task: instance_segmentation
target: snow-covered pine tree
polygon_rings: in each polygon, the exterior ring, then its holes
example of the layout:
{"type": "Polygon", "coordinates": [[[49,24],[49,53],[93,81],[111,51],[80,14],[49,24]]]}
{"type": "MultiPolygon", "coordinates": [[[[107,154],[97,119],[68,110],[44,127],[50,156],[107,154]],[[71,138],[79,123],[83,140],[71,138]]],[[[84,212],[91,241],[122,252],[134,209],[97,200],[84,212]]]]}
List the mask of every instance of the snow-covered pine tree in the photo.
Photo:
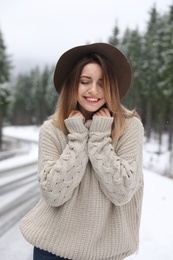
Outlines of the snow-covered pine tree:
{"type": "Polygon", "coordinates": [[[2,133],[3,121],[7,110],[8,102],[8,95],[9,95],[8,91],[3,85],[4,83],[9,81],[10,77],[10,73],[11,65],[9,58],[9,57],[7,54],[6,48],[1,30],[0,31],[0,150],[2,146],[2,133]]]}
{"type": "Polygon", "coordinates": [[[151,135],[151,130],[153,130],[154,116],[153,118],[154,110],[154,106],[156,94],[157,90],[158,76],[157,72],[159,67],[159,61],[158,40],[159,42],[158,31],[159,28],[158,23],[159,19],[159,15],[156,9],[156,8],[155,4],[154,6],[151,10],[149,19],[146,32],[144,38],[144,61],[142,66],[143,72],[143,76],[145,79],[145,87],[146,109],[146,118],[145,123],[146,133],[147,139],[149,139],[151,135]]]}

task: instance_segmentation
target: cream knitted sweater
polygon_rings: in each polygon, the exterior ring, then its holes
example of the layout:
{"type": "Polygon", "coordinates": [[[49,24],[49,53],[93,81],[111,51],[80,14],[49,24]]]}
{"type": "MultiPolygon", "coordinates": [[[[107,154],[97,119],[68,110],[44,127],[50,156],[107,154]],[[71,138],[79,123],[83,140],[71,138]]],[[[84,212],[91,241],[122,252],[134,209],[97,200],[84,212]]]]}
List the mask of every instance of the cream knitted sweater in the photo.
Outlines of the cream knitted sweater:
{"type": "Polygon", "coordinates": [[[142,164],[142,159],[143,127],[140,121],[136,118],[127,119],[127,125],[125,133],[118,142],[113,143],[110,136],[113,118],[98,117],[94,117],[92,121],[89,121],[84,125],[81,118],[74,118],[66,119],[65,123],[69,131],[68,137],[54,126],[51,121],[45,122],[41,128],[40,132],[39,149],[39,165],[38,176],[42,195],[40,200],[36,206],[22,219],[20,226],[22,232],[27,241],[39,248],[46,250],[62,257],[74,260],[120,260],[134,253],[138,247],[138,238],[141,210],[143,187],[142,164]]]}

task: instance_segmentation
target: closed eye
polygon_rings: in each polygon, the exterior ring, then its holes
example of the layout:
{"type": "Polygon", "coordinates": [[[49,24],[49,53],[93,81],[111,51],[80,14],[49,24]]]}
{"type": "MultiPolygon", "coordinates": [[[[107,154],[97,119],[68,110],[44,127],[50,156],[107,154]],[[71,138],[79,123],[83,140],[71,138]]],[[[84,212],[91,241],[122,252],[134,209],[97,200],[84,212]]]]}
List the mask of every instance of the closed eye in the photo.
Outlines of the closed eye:
{"type": "Polygon", "coordinates": [[[90,83],[89,81],[80,81],[81,84],[86,85],[90,83]]]}

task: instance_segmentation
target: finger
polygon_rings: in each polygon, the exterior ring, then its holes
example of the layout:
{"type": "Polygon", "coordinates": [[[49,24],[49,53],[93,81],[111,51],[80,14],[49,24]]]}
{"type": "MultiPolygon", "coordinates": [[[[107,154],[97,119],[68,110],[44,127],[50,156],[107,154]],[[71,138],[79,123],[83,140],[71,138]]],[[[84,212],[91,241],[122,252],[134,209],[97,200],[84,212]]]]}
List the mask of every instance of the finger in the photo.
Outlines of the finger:
{"type": "Polygon", "coordinates": [[[101,109],[93,115],[95,116],[96,115],[97,116],[110,117],[110,113],[108,109],[107,108],[103,108],[101,109]]]}
{"type": "Polygon", "coordinates": [[[85,123],[85,118],[81,112],[77,110],[72,110],[69,115],[68,118],[77,117],[81,117],[82,118],[84,123],[85,123]]]}
{"type": "Polygon", "coordinates": [[[106,116],[110,117],[111,115],[109,109],[105,108],[104,111],[106,115],[106,116]]]}
{"type": "Polygon", "coordinates": [[[69,117],[71,117],[75,115],[78,116],[76,115],[80,112],[77,110],[72,110],[69,115],[69,117]]]}
{"type": "Polygon", "coordinates": [[[101,111],[102,115],[105,116],[110,117],[110,113],[109,109],[105,108],[102,108],[101,111]]]}
{"type": "Polygon", "coordinates": [[[98,112],[93,115],[94,116],[101,116],[105,117],[105,113],[104,115],[102,112],[98,112]]]}

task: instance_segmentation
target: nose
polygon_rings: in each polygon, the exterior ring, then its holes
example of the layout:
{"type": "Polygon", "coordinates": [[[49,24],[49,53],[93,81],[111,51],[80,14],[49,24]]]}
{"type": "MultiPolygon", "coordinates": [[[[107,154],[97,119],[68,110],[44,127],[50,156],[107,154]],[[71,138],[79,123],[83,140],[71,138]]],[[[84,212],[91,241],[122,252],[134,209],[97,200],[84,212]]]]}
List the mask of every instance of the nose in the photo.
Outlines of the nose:
{"type": "Polygon", "coordinates": [[[94,94],[98,92],[98,88],[97,84],[93,82],[94,83],[90,84],[89,89],[88,91],[90,91],[88,92],[94,94]]]}

